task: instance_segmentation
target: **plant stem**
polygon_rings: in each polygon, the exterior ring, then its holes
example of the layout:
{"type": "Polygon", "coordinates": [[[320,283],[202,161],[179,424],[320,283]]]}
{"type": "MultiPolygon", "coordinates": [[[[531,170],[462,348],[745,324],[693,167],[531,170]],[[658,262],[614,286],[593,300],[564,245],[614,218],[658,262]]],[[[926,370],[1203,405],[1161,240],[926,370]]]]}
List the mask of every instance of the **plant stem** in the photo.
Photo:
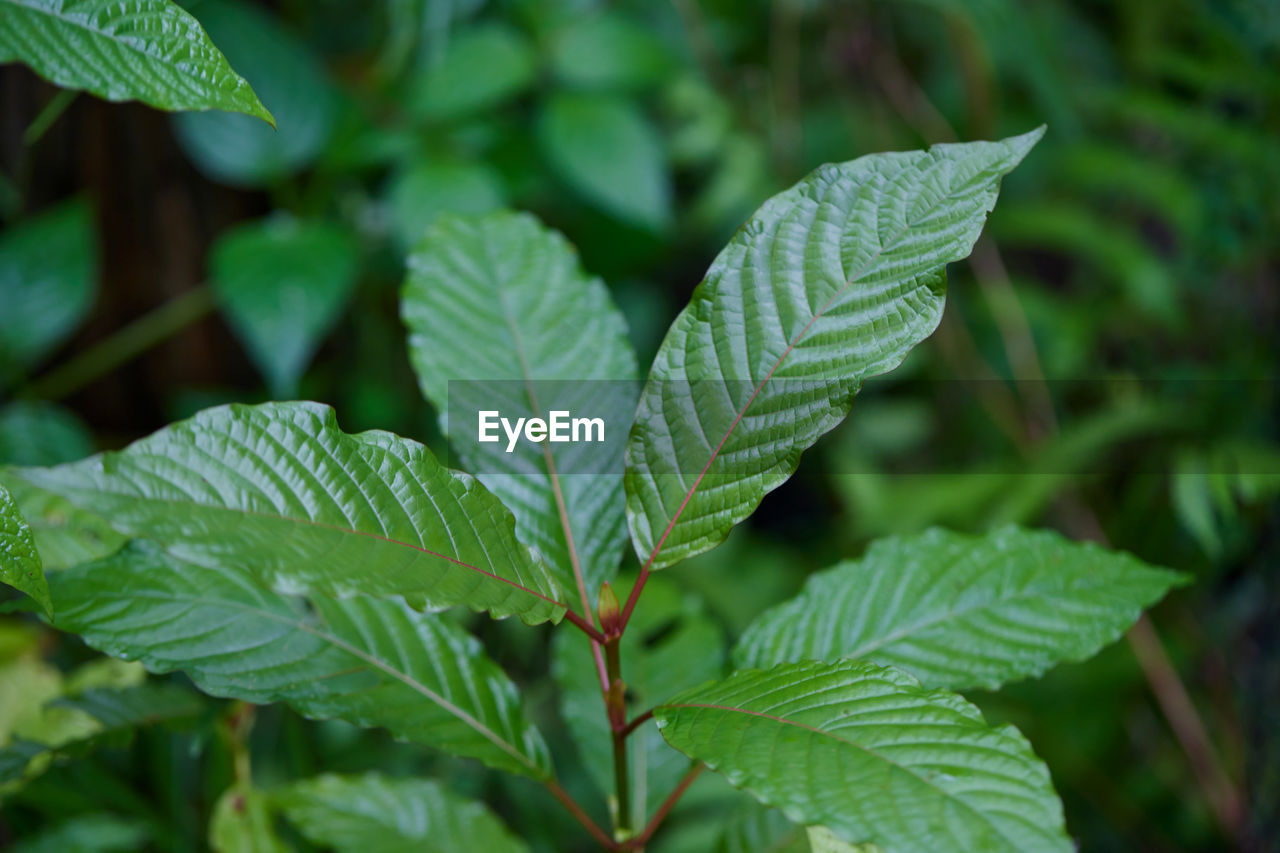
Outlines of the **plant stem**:
{"type": "Polygon", "coordinates": [[[653,555],[642,567],[636,582],[633,586],[621,614],[622,629],[624,632],[632,613],[637,603],[650,574],[649,565],[652,561],[653,555]]]}
{"type": "Polygon", "coordinates": [[[701,773],[706,766],[700,763],[694,763],[678,785],[659,807],[641,834],[630,846],[634,849],[642,848],[650,839],[680,799],[701,773]]]}
{"type": "Polygon", "coordinates": [[[604,635],[589,622],[566,605],[566,612],[565,617],[567,621],[579,628],[595,643],[603,643],[605,639],[604,635]]]}
{"type": "Polygon", "coordinates": [[[20,396],[56,400],[64,398],[114,370],[208,314],[215,305],[210,289],[206,286],[199,286],[182,294],[132,322],[31,383],[20,392],[20,396]]]}
{"type": "Polygon", "coordinates": [[[25,130],[22,140],[23,145],[29,147],[35,145],[75,99],[78,93],[76,90],[60,89],[42,109],[25,130]]]}
{"type": "Polygon", "coordinates": [[[641,725],[653,718],[654,714],[653,708],[644,712],[626,724],[622,731],[623,738],[628,737],[641,725]]]}
{"type": "Polygon", "coordinates": [[[604,832],[585,812],[571,796],[554,780],[546,780],[543,785],[588,832],[594,839],[610,850],[617,850],[620,846],[604,832]]]}
{"type": "Polygon", "coordinates": [[[626,837],[631,831],[630,781],[627,749],[625,687],[621,677],[620,664],[619,638],[613,637],[604,644],[604,649],[609,687],[605,697],[607,713],[610,721],[615,777],[615,790],[617,802],[616,829],[619,836],[626,837]]]}

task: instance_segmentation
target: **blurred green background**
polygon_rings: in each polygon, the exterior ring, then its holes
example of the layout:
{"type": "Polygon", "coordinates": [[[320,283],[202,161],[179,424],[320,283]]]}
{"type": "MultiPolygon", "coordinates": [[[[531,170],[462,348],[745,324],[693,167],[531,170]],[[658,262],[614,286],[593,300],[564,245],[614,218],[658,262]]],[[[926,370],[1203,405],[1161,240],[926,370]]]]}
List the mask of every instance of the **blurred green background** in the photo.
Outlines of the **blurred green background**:
{"type": "MultiPolygon", "coordinates": [[[[1280,850],[1280,442],[1275,373],[1280,316],[1280,5],[1270,0],[924,0],[889,2],[801,0],[381,0],[202,0],[185,4],[278,119],[279,132],[243,115],[169,114],[61,94],[20,66],[0,67],[0,463],[49,464],[115,447],[213,403],[302,397],[334,404],[345,429],[386,428],[444,448],[409,368],[396,302],[407,250],[439,212],[526,208],[566,234],[622,306],[643,365],[727,236],[765,199],[822,163],[945,141],[1003,137],[1047,123],[1048,136],[1009,180],[972,260],[953,268],[943,327],[900,369],[867,385],[848,422],[807,454],[798,474],[722,547],[663,576],[675,621],[709,636],[708,660],[758,612],[798,589],[807,573],[861,552],[871,538],[935,524],[973,530],[1013,521],[1098,539],[1197,577],[1100,658],[977,700],[992,718],[1016,722],[1051,768],[1073,833],[1085,851],[1280,850]]],[[[185,727],[151,729],[83,756],[64,756],[19,793],[0,791],[0,842],[26,850],[202,850],[209,811],[231,776],[225,704],[207,700],[185,727]]],[[[535,787],[337,724],[313,724],[275,707],[260,710],[250,739],[261,785],[326,770],[440,773],[490,802],[539,849],[591,848],[535,787]]],[[[89,650],[19,614],[0,617],[0,683],[39,683],[53,697],[104,676],[89,650]]],[[[785,849],[785,832],[724,810],[725,791],[700,781],[651,850],[785,849]]],[[[476,628],[557,730],[545,632],[478,622],[476,628]]],[[[587,800],[600,796],[581,772],[571,786],[587,800]]]]}

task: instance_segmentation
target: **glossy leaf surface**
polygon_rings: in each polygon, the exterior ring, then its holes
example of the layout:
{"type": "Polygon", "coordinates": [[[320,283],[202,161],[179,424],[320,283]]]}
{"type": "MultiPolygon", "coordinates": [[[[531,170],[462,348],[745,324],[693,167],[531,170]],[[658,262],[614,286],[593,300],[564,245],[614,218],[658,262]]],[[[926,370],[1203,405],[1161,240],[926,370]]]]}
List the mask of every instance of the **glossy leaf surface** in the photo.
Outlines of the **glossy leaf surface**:
{"type": "Polygon", "coordinates": [[[208,410],[117,451],[55,468],[13,469],[13,474],[109,521],[119,532],[157,540],[177,557],[208,565],[247,566],[270,586],[292,592],[312,590],[341,595],[403,595],[416,605],[439,607],[462,605],[500,617],[516,614],[530,624],[563,617],[558,588],[542,561],[515,538],[515,522],[509,512],[474,478],[443,468],[423,445],[379,431],[350,435],[339,430],[333,410],[315,403],[275,403],[258,406],[231,405],[208,410]]]}
{"type": "Polygon", "coordinates": [[[1090,544],[1073,543],[1054,533],[1009,527],[978,537],[935,529],[916,537],[881,540],[872,545],[862,560],[845,562],[810,578],[802,594],[762,615],[743,635],[733,657],[738,668],[766,667],[785,662],[863,658],[909,671],[928,686],[995,688],[1009,681],[1040,674],[1058,662],[1085,660],[1116,639],[1152,604],[1185,578],[1175,573],[1151,567],[1129,555],[1090,544]]]}
{"type": "Polygon", "coordinates": [[[1015,728],[988,726],[975,706],[944,690],[926,690],[907,674],[858,660],[833,663],[810,662],[739,672],[724,681],[693,688],[654,710],[664,737],[676,748],[716,770],[764,803],[780,808],[796,823],[825,826],[843,840],[906,853],[934,853],[939,850],[993,853],[1065,853],[1074,849],[1063,828],[1063,814],[1046,769],[1015,728]]]}
{"type": "Polygon", "coordinates": [[[587,276],[567,240],[526,214],[499,212],[480,217],[443,216],[429,229],[411,256],[401,312],[410,332],[410,355],[423,391],[441,413],[443,425],[463,463],[515,513],[518,535],[547,559],[563,590],[577,591],[572,564],[578,560],[585,576],[587,601],[592,609],[599,583],[616,570],[625,540],[620,442],[633,411],[636,364],[623,320],[602,280],[587,276]],[[461,422],[468,393],[481,395],[480,408],[492,408],[508,418],[546,417],[554,409],[582,414],[582,406],[601,406],[601,398],[616,399],[604,428],[616,431],[614,444],[521,442],[509,453],[507,442],[481,443],[475,440],[476,422],[461,422]],[[446,417],[452,382],[453,423],[446,417]]]}
{"type": "Polygon", "coordinates": [[[204,693],[260,704],[282,701],[312,719],[342,719],[359,726],[387,728],[394,736],[476,759],[503,770],[542,778],[551,775],[550,757],[541,736],[525,719],[516,687],[484,653],[477,640],[437,616],[417,612],[398,601],[363,597],[339,601],[319,595],[309,602],[264,590],[244,568],[208,568],[177,560],[148,543],[136,543],[104,561],[59,572],[53,577],[58,596],[66,603],[57,623],[107,654],[140,661],[152,672],[184,671],[204,693]]]}
{"type": "Polygon", "coordinates": [[[723,250],[664,340],[644,390],[627,451],[628,522],[640,560],[660,569],[715,546],[773,490],[793,474],[802,451],[842,420],[865,379],[891,370],[939,324],[944,303],[945,265],[967,256],[995,202],[1001,177],[1017,165],[1043,133],[1039,130],[1004,141],[938,145],[926,151],[870,155],[847,163],[825,166],[764,204],[723,250]]]}
{"type": "Polygon", "coordinates": [[[23,61],[45,78],[65,88],[82,89],[110,101],[138,100],[163,110],[221,110],[247,114],[274,125],[273,118],[244,79],[237,74],[191,14],[170,0],[132,0],[128,4],[112,0],[0,0],[0,62],[23,61]]]}
{"type": "Polygon", "coordinates": [[[17,503],[9,491],[0,483],[0,580],[32,597],[48,615],[53,609],[40,555],[37,551],[34,537],[30,528],[19,511],[17,503]]]}

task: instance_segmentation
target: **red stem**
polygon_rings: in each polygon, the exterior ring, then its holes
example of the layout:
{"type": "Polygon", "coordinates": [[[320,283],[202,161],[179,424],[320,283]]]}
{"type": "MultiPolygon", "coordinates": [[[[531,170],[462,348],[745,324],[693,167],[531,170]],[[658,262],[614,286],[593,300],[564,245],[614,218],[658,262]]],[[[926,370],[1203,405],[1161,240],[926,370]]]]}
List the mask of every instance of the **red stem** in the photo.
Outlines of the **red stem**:
{"type": "Polygon", "coordinates": [[[543,783],[552,794],[589,833],[592,837],[606,848],[612,850],[619,850],[619,844],[611,838],[598,826],[591,819],[564,789],[555,780],[548,780],[543,783]]]}
{"type": "Polygon", "coordinates": [[[589,622],[570,608],[566,607],[566,620],[582,630],[594,641],[602,643],[606,640],[605,636],[589,622]]]}
{"type": "Polygon", "coordinates": [[[620,733],[623,738],[629,737],[632,732],[644,723],[653,718],[654,714],[653,708],[636,717],[623,728],[620,733]]]}

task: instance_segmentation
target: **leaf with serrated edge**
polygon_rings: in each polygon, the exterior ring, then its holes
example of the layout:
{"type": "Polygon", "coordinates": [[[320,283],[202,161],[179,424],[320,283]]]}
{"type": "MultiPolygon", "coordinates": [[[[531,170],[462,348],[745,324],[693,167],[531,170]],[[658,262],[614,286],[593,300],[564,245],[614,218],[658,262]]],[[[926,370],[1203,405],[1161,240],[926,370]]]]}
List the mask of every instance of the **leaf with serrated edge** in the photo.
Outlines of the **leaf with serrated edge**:
{"type": "Polygon", "coordinates": [[[544,227],[530,215],[503,211],[483,216],[443,215],[426,233],[411,256],[400,309],[409,331],[410,356],[424,393],[440,412],[442,425],[463,462],[515,514],[520,539],[540,550],[565,590],[576,590],[573,562],[579,562],[586,583],[581,595],[591,609],[600,583],[616,571],[626,537],[620,458],[615,471],[583,473],[592,445],[521,442],[508,454],[505,441],[486,445],[475,441],[475,423],[449,425],[446,415],[450,380],[476,380],[487,404],[499,406],[503,417],[547,417],[549,410],[599,403],[602,395],[618,394],[627,398],[614,408],[633,414],[636,365],[623,320],[603,282],[582,271],[575,251],[560,234],[544,227]]]}
{"type": "Polygon", "coordinates": [[[0,29],[0,62],[21,61],[58,86],[84,90],[110,101],[138,100],[162,110],[222,110],[249,114],[274,125],[274,120],[245,80],[237,74],[207,36],[195,18],[170,0],[134,0],[126,5],[114,0],[0,0],[0,12],[6,25],[0,29]]]}
{"type": "Polygon", "coordinates": [[[30,528],[19,512],[16,501],[4,485],[0,483],[0,581],[25,593],[37,602],[46,614],[52,615],[53,608],[40,556],[36,549],[35,540],[30,528]]]}
{"type": "Polygon", "coordinates": [[[660,569],[713,547],[771,491],[793,474],[802,451],[844,419],[863,380],[895,368],[940,322],[945,295],[945,265],[967,256],[996,200],[1001,177],[1017,165],[1043,133],[1042,129],[1003,141],[937,145],[927,151],[870,155],[847,163],[825,166],[763,205],[722,251],[663,341],[642,395],[628,446],[626,482],[628,520],[638,556],[647,568],[660,569]]]}
{"type": "Polygon", "coordinates": [[[392,853],[450,853],[454,851],[483,851],[487,853],[521,853],[528,850],[484,804],[459,796],[432,779],[394,779],[372,773],[360,777],[329,774],[297,782],[272,793],[272,801],[310,842],[339,853],[364,853],[370,849],[392,853]]]}
{"type": "Polygon", "coordinates": [[[561,619],[564,613],[556,583],[540,558],[516,539],[512,514],[474,478],[442,467],[424,445],[383,432],[342,433],[332,409],[314,402],[219,406],[172,425],[119,451],[52,468],[11,469],[11,473],[109,520],[120,532],[157,541],[179,558],[207,565],[247,565],[272,587],[290,592],[319,591],[342,595],[403,595],[415,605],[441,607],[464,605],[499,618],[517,613],[528,624],[561,619]]]}
{"type": "Polygon", "coordinates": [[[386,727],[394,736],[476,759],[499,769],[545,779],[551,775],[550,757],[541,735],[525,720],[516,687],[484,653],[477,640],[436,615],[419,613],[398,601],[366,597],[338,600],[317,596],[311,603],[265,590],[244,569],[228,566],[209,568],[181,562],[148,543],[136,543],[104,561],[55,573],[54,587],[66,606],[60,610],[58,627],[80,634],[89,645],[114,656],[139,660],[152,672],[184,671],[204,693],[260,704],[283,701],[305,716],[317,719],[339,718],[362,727],[386,727]]]}
{"type": "Polygon", "coordinates": [[[783,662],[861,657],[908,671],[930,686],[995,688],[1008,681],[1038,675],[1058,662],[1085,660],[1116,639],[1152,604],[1186,577],[1089,543],[1073,543],[1054,533],[1007,527],[979,537],[934,529],[916,537],[887,539],[873,543],[862,560],[845,562],[811,577],[801,595],[766,612],[743,633],[733,657],[738,668],[766,667],[783,662]]]}
{"type": "Polygon", "coordinates": [[[832,663],[810,662],[740,672],[723,681],[694,688],[654,709],[663,736],[676,748],[711,767],[767,805],[779,807],[796,823],[826,826],[847,842],[874,844],[895,852],[1069,853],[1073,848],[1065,833],[1062,810],[1045,767],[1015,728],[989,726],[975,707],[953,693],[925,689],[910,675],[861,660],[832,663]]]}

